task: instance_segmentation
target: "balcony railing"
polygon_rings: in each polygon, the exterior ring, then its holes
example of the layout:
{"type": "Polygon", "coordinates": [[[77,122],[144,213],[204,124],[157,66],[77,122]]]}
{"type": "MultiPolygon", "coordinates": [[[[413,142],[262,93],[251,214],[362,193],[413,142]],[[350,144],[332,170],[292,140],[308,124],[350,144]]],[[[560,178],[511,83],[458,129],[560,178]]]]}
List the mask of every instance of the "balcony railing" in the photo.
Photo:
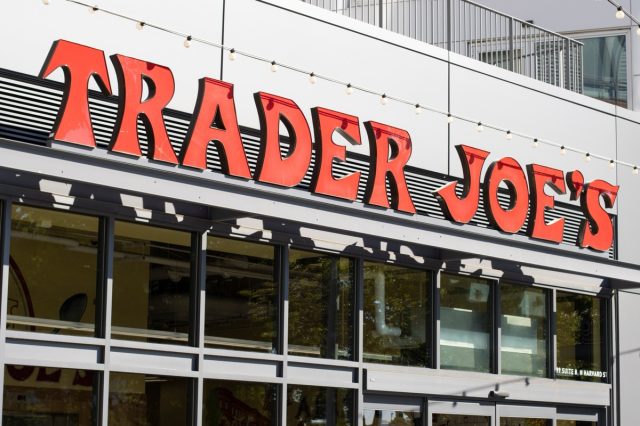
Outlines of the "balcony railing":
{"type": "Polygon", "coordinates": [[[448,50],[456,53],[579,93],[583,92],[583,46],[580,42],[467,0],[301,0],[306,2],[448,50]]]}

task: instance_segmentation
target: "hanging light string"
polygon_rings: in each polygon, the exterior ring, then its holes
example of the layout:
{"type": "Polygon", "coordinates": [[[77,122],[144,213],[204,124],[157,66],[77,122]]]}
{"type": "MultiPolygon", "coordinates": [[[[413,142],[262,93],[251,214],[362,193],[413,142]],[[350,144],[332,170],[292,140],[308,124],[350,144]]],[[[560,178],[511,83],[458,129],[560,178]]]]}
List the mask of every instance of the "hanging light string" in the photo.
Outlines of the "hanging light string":
{"type": "MultiPolygon", "coordinates": [[[[555,142],[547,139],[538,138],[531,135],[466,117],[433,107],[423,103],[419,103],[356,85],[351,82],[344,81],[277,61],[272,58],[267,58],[242,50],[198,37],[135,18],[78,0],[62,0],[69,3],[87,8],[92,13],[99,12],[131,22],[140,30],[149,27],[173,35],[182,39],[185,48],[189,48],[193,42],[214,47],[230,53],[228,58],[232,61],[241,56],[265,63],[271,66],[271,71],[276,72],[281,68],[302,74],[308,77],[311,85],[321,80],[345,87],[346,95],[350,95],[355,91],[369,94],[378,97],[382,105],[386,105],[390,101],[408,105],[413,108],[417,114],[424,110],[445,116],[449,124],[458,120],[476,125],[479,132],[483,131],[485,128],[504,133],[509,141],[515,136],[531,140],[535,149],[541,144],[557,148],[563,156],[569,151],[585,156],[586,162],[594,158],[608,162],[610,169],[618,165],[631,168],[633,174],[638,175],[640,170],[637,165],[555,142]]],[[[640,34],[640,22],[612,0],[607,0],[617,8],[617,14],[621,11],[639,25],[638,33],[640,34]]],[[[52,0],[41,0],[45,5],[49,5],[52,0]]]]}
{"type": "Polygon", "coordinates": [[[638,19],[628,11],[621,5],[612,0],[606,0],[617,9],[615,15],[617,19],[623,19],[627,17],[633,21],[637,26],[636,30],[636,34],[640,36],[640,20],[638,19]]]}

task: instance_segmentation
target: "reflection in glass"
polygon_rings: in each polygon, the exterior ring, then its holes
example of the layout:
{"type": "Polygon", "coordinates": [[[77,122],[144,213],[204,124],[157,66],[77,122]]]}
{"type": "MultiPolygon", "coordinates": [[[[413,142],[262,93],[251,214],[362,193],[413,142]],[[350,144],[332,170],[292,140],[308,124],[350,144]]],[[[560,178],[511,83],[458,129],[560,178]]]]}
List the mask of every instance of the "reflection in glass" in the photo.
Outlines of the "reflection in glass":
{"type": "Polygon", "coordinates": [[[188,424],[188,390],[190,379],[185,378],[111,372],[109,386],[109,425],[116,426],[172,426],[184,424],[188,424]]]}
{"type": "Polygon", "coordinates": [[[203,425],[231,425],[272,426],[277,425],[277,386],[271,384],[210,380],[205,380],[203,393],[203,425]]]}
{"type": "Polygon", "coordinates": [[[413,366],[429,366],[431,361],[430,346],[431,327],[430,294],[430,273],[426,271],[370,262],[364,262],[364,350],[363,357],[365,361],[413,366]]]}
{"type": "Polygon", "coordinates": [[[502,373],[544,377],[547,375],[547,346],[548,342],[547,311],[547,294],[546,290],[530,287],[509,284],[502,282],[500,286],[501,320],[501,339],[502,373]]]}
{"type": "Polygon", "coordinates": [[[190,265],[191,255],[191,233],[125,222],[115,222],[115,247],[113,271],[112,335],[117,338],[169,343],[188,344],[191,277],[190,265]]]}
{"type": "Polygon", "coordinates": [[[353,405],[354,395],[352,390],[344,389],[294,385],[290,384],[287,388],[287,399],[286,422],[286,426],[309,426],[314,425],[351,426],[353,417],[353,405]]]}
{"type": "Polygon", "coordinates": [[[583,49],[584,65],[584,94],[622,107],[628,107],[627,94],[628,90],[627,79],[626,36],[622,35],[585,38],[579,40],[585,44],[583,49]]]}
{"type": "Polygon", "coordinates": [[[441,278],[440,298],[441,302],[440,315],[441,324],[440,333],[441,368],[490,372],[491,352],[491,331],[492,293],[490,281],[472,277],[466,277],[442,273],[441,278]]]}
{"type": "Polygon", "coordinates": [[[510,418],[500,417],[500,426],[552,426],[553,422],[551,419],[546,419],[524,418],[510,418]]]}
{"type": "Polygon", "coordinates": [[[98,250],[99,240],[98,236],[99,220],[94,217],[14,204],[12,210],[10,253],[10,265],[7,328],[15,330],[60,333],[65,334],[94,334],[98,250]]]}
{"type": "Polygon", "coordinates": [[[491,418],[486,416],[459,415],[445,414],[432,414],[432,425],[435,426],[491,426],[491,418]]]}
{"type": "Polygon", "coordinates": [[[348,258],[291,249],[289,257],[289,311],[288,350],[289,354],[336,359],[353,360],[354,270],[354,261],[348,258]]]}
{"type": "Polygon", "coordinates": [[[422,426],[422,419],[420,411],[408,411],[386,410],[363,410],[363,420],[364,426],[422,426]]]}
{"type": "Polygon", "coordinates": [[[564,420],[557,420],[556,425],[557,426],[597,426],[597,422],[589,421],[564,420]]]}
{"type": "Polygon", "coordinates": [[[557,292],[557,365],[556,374],[558,378],[588,381],[607,382],[607,368],[605,363],[606,321],[606,300],[598,297],[561,292],[557,292]]]}
{"type": "Polygon", "coordinates": [[[97,384],[97,373],[91,371],[27,366],[6,365],[4,371],[4,387],[2,420],[1,424],[6,426],[49,425],[81,426],[98,424],[95,404],[97,399],[94,393],[94,384],[97,384]]]}
{"type": "Polygon", "coordinates": [[[274,246],[208,236],[207,241],[205,328],[205,346],[233,349],[277,352],[278,300],[278,286],[275,278],[274,259],[274,246]]]}

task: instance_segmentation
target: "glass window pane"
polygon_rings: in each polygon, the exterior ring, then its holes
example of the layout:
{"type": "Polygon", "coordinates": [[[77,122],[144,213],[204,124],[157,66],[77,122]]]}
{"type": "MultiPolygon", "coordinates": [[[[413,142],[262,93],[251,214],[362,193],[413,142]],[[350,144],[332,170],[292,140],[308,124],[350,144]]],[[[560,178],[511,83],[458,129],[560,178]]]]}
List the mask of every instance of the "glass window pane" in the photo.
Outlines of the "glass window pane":
{"type": "Polygon", "coordinates": [[[492,299],[491,281],[472,277],[466,277],[442,273],[441,280],[440,299],[441,303],[440,314],[440,344],[441,368],[490,372],[491,359],[492,299]]]}
{"type": "Polygon", "coordinates": [[[303,426],[320,425],[351,426],[353,423],[353,405],[354,395],[352,390],[336,388],[329,388],[310,386],[302,386],[290,384],[287,388],[287,403],[286,426],[303,426]]]}
{"type": "Polygon", "coordinates": [[[547,348],[548,340],[547,291],[543,289],[505,283],[500,283],[501,321],[501,359],[502,373],[544,377],[547,375],[547,348]]]}
{"type": "Polygon", "coordinates": [[[432,425],[435,426],[491,426],[491,418],[487,416],[458,415],[447,414],[432,414],[432,425]]]}
{"type": "Polygon", "coordinates": [[[205,346],[233,349],[277,352],[278,301],[278,285],[275,277],[274,246],[208,236],[207,241],[205,328],[205,346]]]}
{"type": "Polygon", "coordinates": [[[430,347],[431,335],[431,291],[430,272],[421,270],[370,262],[364,262],[364,350],[363,357],[365,361],[413,366],[429,366],[431,361],[430,347]]]}
{"type": "Polygon", "coordinates": [[[109,387],[109,425],[114,426],[173,426],[183,424],[188,424],[188,389],[191,379],[176,377],[170,377],[151,375],[111,372],[109,387]]]}
{"type": "Polygon", "coordinates": [[[608,377],[605,357],[606,331],[606,300],[598,297],[561,292],[557,292],[557,366],[556,373],[558,378],[588,381],[606,382],[608,377]]]}
{"type": "Polygon", "coordinates": [[[556,425],[559,426],[597,426],[597,423],[592,421],[587,421],[565,420],[557,420],[556,425]]]}
{"type": "Polygon", "coordinates": [[[422,426],[422,419],[420,411],[376,410],[363,410],[363,420],[364,426],[422,426]]]}
{"type": "Polygon", "coordinates": [[[500,420],[500,426],[552,426],[553,423],[551,419],[545,419],[523,418],[506,418],[502,417],[500,420]]]}
{"type": "Polygon", "coordinates": [[[289,307],[288,354],[337,359],[353,359],[354,287],[354,261],[348,258],[291,249],[289,260],[289,307]]]}
{"type": "Polygon", "coordinates": [[[9,426],[19,426],[30,425],[37,426],[60,425],[71,426],[94,425],[98,424],[96,417],[96,394],[93,386],[97,384],[98,373],[85,370],[66,369],[11,365],[6,365],[4,371],[4,384],[2,425],[9,426]]]}
{"type": "Polygon", "coordinates": [[[98,236],[99,220],[95,217],[30,207],[22,205],[12,205],[12,229],[10,247],[10,266],[7,329],[67,334],[94,334],[98,252],[99,240],[98,236]]]}
{"type": "Polygon", "coordinates": [[[234,425],[277,426],[277,411],[278,397],[277,386],[272,384],[240,382],[215,380],[204,380],[203,409],[203,425],[234,425]]]}
{"type": "Polygon", "coordinates": [[[191,233],[125,222],[115,222],[115,247],[113,273],[112,334],[114,338],[130,339],[154,342],[188,344],[191,276],[190,266],[191,256],[191,233]]]}
{"type": "Polygon", "coordinates": [[[584,43],[583,55],[584,59],[584,94],[622,107],[627,107],[627,73],[626,40],[625,35],[610,36],[579,39],[584,43]]]}

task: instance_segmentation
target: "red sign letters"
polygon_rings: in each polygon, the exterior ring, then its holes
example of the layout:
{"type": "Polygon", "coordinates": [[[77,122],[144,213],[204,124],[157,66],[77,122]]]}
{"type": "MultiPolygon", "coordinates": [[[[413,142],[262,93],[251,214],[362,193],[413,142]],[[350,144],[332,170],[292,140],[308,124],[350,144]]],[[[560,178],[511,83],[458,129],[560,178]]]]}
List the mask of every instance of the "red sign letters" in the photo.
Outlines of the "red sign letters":
{"type": "MultiPolygon", "coordinates": [[[[304,114],[293,100],[262,92],[256,93],[254,98],[260,120],[260,152],[255,172],[252,176],[238,125],[232,84],[208,78],[200,79],[197,101],[188,133],[179,153],[175,152],[169,140],[162,113],[174,95],[174,77],[169,68],[141,60],[115,54],[111,58],[116,71],[119,91],[118,114],[109,150],[137,157],[142,155],[137,128],[138,118],[144,123],[149,144],[148,157],[153,160],[203,170],[207,168],[206,155],[208,144],[214,142],[221,159],[223,174],[285,187],[294,187],[300,183],[309,170],[314,147],[316,152],[311,189],[315,193],[351,201],[356,200],[361,177],[360,171],[336,178],[333,171],[334,161],[346,162],[346,147],[334,143],[332,136],[337,131],[352,145],[361,145],[360,123],[358,117],[319,107],[311,109],[314,138],[304,114]],[[289,140],[288,152],[281,153],[280,123],[287,128],[289,140]],[[142,99],[144,86],[149,95],[142,99]]],[[[554,196],[548,193],[547,188],[559,195],[569,191],[572,200],[579,200],[585,218],[581,225],[577,246],[598,251],[608,251],[613,241],[614,231],[611,218],[605,209],[613,208],[619,188],[602,180],[585,183],[582,174],[576,170],[565,175],[563,171],[536,164],[521,166],[514,158],[506,157],[490,163],[482,178],[489,152],[459,144],[457,148],[464,174],[463,180],[448,183],[434,192],[448,220],[465,225],[474,218],[481,200],[491,225],[504,233],[515,234],[527,223],[526,232],[530,237],[556,243],[563,240],[564,218],[545,221],[545,212],[554,208],[554,196]],[[501,183],[507,188],[508,205],[499,201],[501,183]],[[455,188],[462,183],[462,193],[458,195],[455,188]]],[[[53,131],[53,139],[89,147],[96,147],[89,111],[88,84],[92,76],[105,94],[112,94],[104,51],[59,39],[54,43],[40,74],[44,79],[58,68],[63,68],[65,80],[63,101],[53,131]]],[[[368,120],[364,125],[370,145],[370,165],[364,200],[368,204],[412,214],[417,213],[405,179],[405,168],[412,153],[412,141],[407,131],[368,120]]]]}

